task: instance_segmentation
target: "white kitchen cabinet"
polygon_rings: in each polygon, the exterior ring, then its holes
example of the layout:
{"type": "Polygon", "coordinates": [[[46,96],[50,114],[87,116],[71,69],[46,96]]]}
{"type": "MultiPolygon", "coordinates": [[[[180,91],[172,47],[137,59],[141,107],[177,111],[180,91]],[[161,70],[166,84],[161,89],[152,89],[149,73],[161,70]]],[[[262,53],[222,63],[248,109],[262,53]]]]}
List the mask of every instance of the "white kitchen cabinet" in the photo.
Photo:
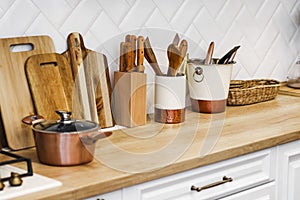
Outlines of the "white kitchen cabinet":
{"type": "Polygon", "coordinates": [[[284,199],[287,200],[299,200],[300,198],[300,144],[300,140],[278,146],[277,153],[278,153],[277,160],[278,169],[277,174],[277,183],[278,181],[277,190],[278,200],[284,199]]]}
{"type": "Polygon", "coordinates": [[[276,172],[271,163],[276,162],[273,148],[261,151],[223,161],[206,166],[173,175],[167,177],[126,188],[123,189],[123,200],[160,200],[164,199],[181,200],[208,199],[214,199],[224,197],[251,188],[274,181],[276,172]],[[193,185],[198,187],[221,181],[223,176],[232,177],[232,181],[207,189],[203,190],[199,192],[191,191],[191,186],[193,185]]]}
{"type": "Polygon", "coordinates": [[[224,198],[219,199],[221,200],[262,200],[275,200],[276,198],[275,193],[276,195],[275,189],[276,191],[276,185],[274,181],[273,182],[261,185],[262,186],[255,187],[251,189],[234,194],[224,198]]]}
{"type": "Polygon", "coordinates": [[[88,198],[84,199],[87,200],[122,200],[122,190],[116,190],[118,191],[114,191],[109,193],[102,194],[88,198]]]}
{"type": "Polygon", "coordinates": [[[206,199],[239,200],[299,200],[300,198],[300,140],[241,156],[198,168],[179,173],[151,181],[125,188],[109,193],[86,199],[89,200],[151,200],[160,200],[164,199],[181,200],[202,200],[206,199]],[[223,176],[232,177],[232,181],[210,188],[198,192],[190,190],[192,185],[199,187],[216,182],[221,181],[223,176]]]}

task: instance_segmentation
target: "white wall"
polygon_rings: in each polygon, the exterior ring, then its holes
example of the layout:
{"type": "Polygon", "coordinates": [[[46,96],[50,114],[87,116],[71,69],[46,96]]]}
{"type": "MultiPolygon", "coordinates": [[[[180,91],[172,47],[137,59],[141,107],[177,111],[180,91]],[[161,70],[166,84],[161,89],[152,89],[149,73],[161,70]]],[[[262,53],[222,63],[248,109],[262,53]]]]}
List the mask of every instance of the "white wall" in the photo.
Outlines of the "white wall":
{"type": "MultiPolygon", "coordinates": [[[[188,40],[190,57],[204,57],[206,49],[211,41],[215,41],[215,57],[220,57],[235,45],[241,45],[236,58],[237,63],[233,72],[233,79],[270,78],[275,78],[281,80],[285,80],[288,70],[300,57],[300,1],[296,0],[8,0],[0,0],[0,37],[11,37],[25,35],[47,34],[51,36],[55,44],[57,52],[63,52],[66,48],[66,38],[70,32],[79,32],[83,35],[86,47],[106,54],[112,71],[116,68],[120,42],[126,33],[134,33],[149,36],[153,46],[158,52],[159,62],[162,66],[166,64],[166,55],[164,51],[176,32],[188,40]]],[[[150,68],[148,73],[152,73],[150,68]]]]}

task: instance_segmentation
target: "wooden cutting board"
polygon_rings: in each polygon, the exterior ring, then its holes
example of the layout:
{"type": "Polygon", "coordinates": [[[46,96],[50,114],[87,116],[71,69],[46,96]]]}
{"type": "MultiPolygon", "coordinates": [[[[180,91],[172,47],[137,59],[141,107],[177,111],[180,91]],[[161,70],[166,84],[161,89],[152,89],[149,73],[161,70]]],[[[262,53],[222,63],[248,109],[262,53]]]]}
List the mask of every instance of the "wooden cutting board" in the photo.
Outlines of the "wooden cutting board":
{"type": "Polygon", "coordinates": [[[300,97],[300,89],[298,89],[292,88],[287,86],[286,82],[282,82],[280,86],[279,91],[278,93],[280,94],[294,96],[300,97]]]}
{"type": "Polygon", "coordinates": [[[55,52],[55,48],[52,39],[48,36],[31,36],[25,37],[6,38],[0,39],[0,91],[0,102],[2,118],[8,145],[11,149],[16,150],[34,146],[33,134],[30,127],[23,125],[21,121],[24,116],[34,113],[34,108],[26,78],[24,66],[28,57],[37,54],[55,52]],[[22,47],[25,45],[30,46],[32,49],[21,50],[16,52],[12,51],[12,47],[22,47]]]}
{"type": "Polygon", "coordinates": [[[55,53],[48,53],[46,54],[40,54],[34,55],[28,58],[25,68],[28,81],[30,88],[31,94],[35,105],[36,113],[43,116],[48,120],[55,120],[60,117],[55,113],[55,110],[65,110],[72,111],[72,98],[73,80],[71,67],[65,57],[59,54],[55,53]]]}
{"type": "Polygon", "coordinates": [[[80,104],[73,103],[73,109],[74,110],[83,110],[85,113],[79,113],[80,115],[75,117],[77,118],[90,119],[95,122],[99,123],[100,127],[103,128],[112,127],[114,123],[112,116],[111,108],[110,104],[111,86],[108,67],[106,56],[100,53],[91,50],[86,48],[84,44],[82,36],[78,33],[70,33],[67,40],[68,48],[63,54],[66,57],[70,64],[73,72],[73,78],[75,82],[75,92],[74,90],[75,98],[73,95],[73,101],[76,100],[76,92],[78,91],[77,95],[79,95],[82,100],[79,100],[80,104]],[[82,93],[86,92],[86,95],[82,94],[82,93]],[[80,86],[85,85],[84,88],[80,86]],[[76,86],[81,88],[79,90],[76,86]],[[76,84],[79,82],[81,84],[76,84]],[[86,91],[82,90],[86,89],[86,91]]]}

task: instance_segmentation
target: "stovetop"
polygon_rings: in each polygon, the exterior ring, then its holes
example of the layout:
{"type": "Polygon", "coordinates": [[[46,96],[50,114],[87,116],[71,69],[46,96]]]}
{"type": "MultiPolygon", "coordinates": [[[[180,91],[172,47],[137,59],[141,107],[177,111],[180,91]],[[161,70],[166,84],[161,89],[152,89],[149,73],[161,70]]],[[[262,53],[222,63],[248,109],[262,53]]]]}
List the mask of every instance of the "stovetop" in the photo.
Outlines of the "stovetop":
{"type": "Polygon", "coordinates": [[[58,181],[32,172],[31,163],[30,159],[24,158],[13,154],[8,152],[1,151],[0,153],[12,158],[5,161],[0,162],[0,174],[1,180],[5,186],[1,192],[0,190],[0,200],[5,199],[5,200],[23,196],[24,195],[44,190],[63,185],[58,181]],[[11,172],[18,173],[20,176],[23,182],[21,186],[10,186],[8,179],[11,175],[11,172]],[[12,165],[19,162],[24,162],[27,166],[27,171],[12,165]]]}

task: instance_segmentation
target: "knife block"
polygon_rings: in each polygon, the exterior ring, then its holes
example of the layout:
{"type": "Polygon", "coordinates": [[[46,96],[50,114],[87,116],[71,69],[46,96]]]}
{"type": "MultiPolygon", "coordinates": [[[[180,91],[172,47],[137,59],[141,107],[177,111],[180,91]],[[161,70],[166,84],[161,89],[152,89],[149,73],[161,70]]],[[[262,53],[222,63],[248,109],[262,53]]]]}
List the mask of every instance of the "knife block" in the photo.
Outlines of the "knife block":
{"type": "Polygon", "coordinates": [[[142,73],[134,72],[128,73],[130,72],[124,72],[114,71],[114,87],[112,93],[112,111],[114,119],[116,124],[128,127],[133,127],[142,125],[146,124],[146,74],[142,73]]]}

